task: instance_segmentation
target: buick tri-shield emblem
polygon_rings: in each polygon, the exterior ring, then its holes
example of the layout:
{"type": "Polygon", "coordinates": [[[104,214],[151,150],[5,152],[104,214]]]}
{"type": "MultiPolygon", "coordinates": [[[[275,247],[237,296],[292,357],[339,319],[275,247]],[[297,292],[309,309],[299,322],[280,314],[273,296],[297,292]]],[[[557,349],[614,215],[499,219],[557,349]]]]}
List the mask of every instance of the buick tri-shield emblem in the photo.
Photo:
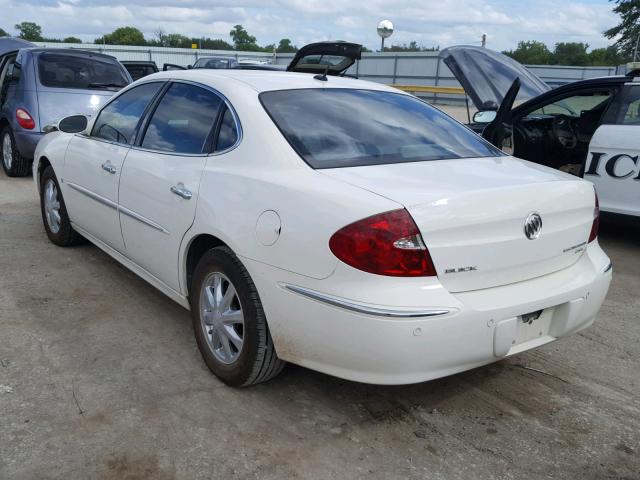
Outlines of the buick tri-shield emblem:
{"type": "Polygon", "coordinates": [[[531,213],[526,219],[524,225],[524,233],[528,239],[533,240],[537,238],[540,234],[542,227],[542,221],[541,216],[537,213],[531,213]]]}

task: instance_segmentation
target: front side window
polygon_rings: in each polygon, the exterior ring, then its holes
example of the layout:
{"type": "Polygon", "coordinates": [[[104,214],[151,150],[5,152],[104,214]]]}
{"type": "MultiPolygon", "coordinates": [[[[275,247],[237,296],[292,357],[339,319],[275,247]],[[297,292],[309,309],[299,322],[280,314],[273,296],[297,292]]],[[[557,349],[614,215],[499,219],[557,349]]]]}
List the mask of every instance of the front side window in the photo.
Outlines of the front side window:
{"type": "Polygon", "coordinates": [[[138,123],[147,106],[162,86],[162,82],[154,82],[140,85],[129,90],[120,95],[107,105],[99,114],[92,131],[92,136],[106,140],[129,145],[138,123]]]}
{"type": "Polygon", "coordinates": [[[576,118],[579,118],[583,113],[592,111],[596,112],[603,113],[611,96],[611,92],[606,89],[601,91],[589,91],[557,100],[533,111],[527,116],[558,115],[564,115],[576,118]]]}
{"type": "Polygon", "coordinates": [[[38,66],[40,83],[46,87],[81,89],[97,89],[117,91],[129,83],[122,68],[115,58],[66,53],[45,52],[38,55],[38,66]]]}
{"type": "Polygon", "coordinates": [[[476,157],[489,157],[505,155],[461,124],[417,98],[403,94],[379,91],[327,88],[264,92],[260,96],[263,105],[275,123],[298,154],[313,168],[330,168],[476,157]]]}
{"type": "Polygon", "coordinates": [[[198,154],[203,153],[205,145],[214,125],[220,108],[225,104],[219,96],[208,90],[196,86],[183,83],[174,83],[169,89],[161,100],[152,116],[148,126],[141,147],[153,150],[190,154],[198,154]]]}
{"type": "Polygon", "coordinates": [[[640,125],[640,86],[631,86],[628,90],[618,113],[617,124],[628,125],[640,125]]]}

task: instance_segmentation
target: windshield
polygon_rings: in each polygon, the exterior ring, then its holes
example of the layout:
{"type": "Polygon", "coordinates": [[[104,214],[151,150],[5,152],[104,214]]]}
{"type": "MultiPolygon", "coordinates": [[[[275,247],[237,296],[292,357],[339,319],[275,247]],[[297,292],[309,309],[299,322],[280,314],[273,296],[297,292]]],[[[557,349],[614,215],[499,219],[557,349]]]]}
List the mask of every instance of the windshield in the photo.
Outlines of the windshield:
{"type": "Polygon", "coordinates": [[[122,68],[117,60],[103,57],[55,53],[46,52],[39,55],[38,62],[40,82],[43,86],[59,88],[117,90],[125,86],[129,83],[122,68]]]}
{"type": "Polygon", "coordinates": [[[229,69],[229,59],[213,58],[209,58],[207,59],[200,59],[194,64],[194,68],[217,69],[229,69]]]}
{"type": "Polygon", "coordinates": [[[499,156],[503,153],[479,137],[466,127],[415,97],[388,92],[350,89],[302,89],[296,90],[264,92],[260,96],[261,102],[275,123],[298,154],[313,168],[330,168],[476,157],[499,156]]]}

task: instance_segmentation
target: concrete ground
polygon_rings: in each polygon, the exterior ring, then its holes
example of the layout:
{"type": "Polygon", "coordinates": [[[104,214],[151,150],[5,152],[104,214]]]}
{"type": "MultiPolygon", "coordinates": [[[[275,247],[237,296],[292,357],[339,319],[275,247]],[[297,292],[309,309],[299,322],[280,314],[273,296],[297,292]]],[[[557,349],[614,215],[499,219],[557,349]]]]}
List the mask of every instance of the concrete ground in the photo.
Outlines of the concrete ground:
{"type": "Polygon", "coordinates": [[[384,387],[351,383],[291,365],[273,382],[241,391],[224,386],[206,368],[197,350],[188,313],[91,245],[61,250],[48,242],[41,223],[38,203],[31,179],[9,179],[0,173],[0,479],[189,479],[193,478],[442,479],[640,479],[640,228],[636,224],[605,222],[600,241],[614,261],[614,281],[597,323],[584,332],[534,351],[448,378],[412,386],[384,387]]]}

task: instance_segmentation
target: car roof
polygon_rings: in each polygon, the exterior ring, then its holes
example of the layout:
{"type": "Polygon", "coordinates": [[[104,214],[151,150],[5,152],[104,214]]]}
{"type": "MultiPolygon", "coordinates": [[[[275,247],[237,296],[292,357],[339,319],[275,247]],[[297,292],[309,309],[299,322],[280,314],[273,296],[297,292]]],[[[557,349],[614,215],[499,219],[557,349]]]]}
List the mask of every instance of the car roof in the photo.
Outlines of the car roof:
{"type": "Polygon", "coordinates": [[[228,86],[234,85],[242,85],[258,92],[280,90],[314,88],[341,88],[386,91],[396,93],[404,93],[394,88],[378,83],[366,81],[348,77],[328,76],[326,81],[315,79],[313,74],[278,71],[239,69],[218,70],[202,69],[193,69],[189,70],[177,70],[158,73],[145,77],[145,80],[158,79],[171,79],[191,81],[213,86],[224,84],[228,86]]]}

